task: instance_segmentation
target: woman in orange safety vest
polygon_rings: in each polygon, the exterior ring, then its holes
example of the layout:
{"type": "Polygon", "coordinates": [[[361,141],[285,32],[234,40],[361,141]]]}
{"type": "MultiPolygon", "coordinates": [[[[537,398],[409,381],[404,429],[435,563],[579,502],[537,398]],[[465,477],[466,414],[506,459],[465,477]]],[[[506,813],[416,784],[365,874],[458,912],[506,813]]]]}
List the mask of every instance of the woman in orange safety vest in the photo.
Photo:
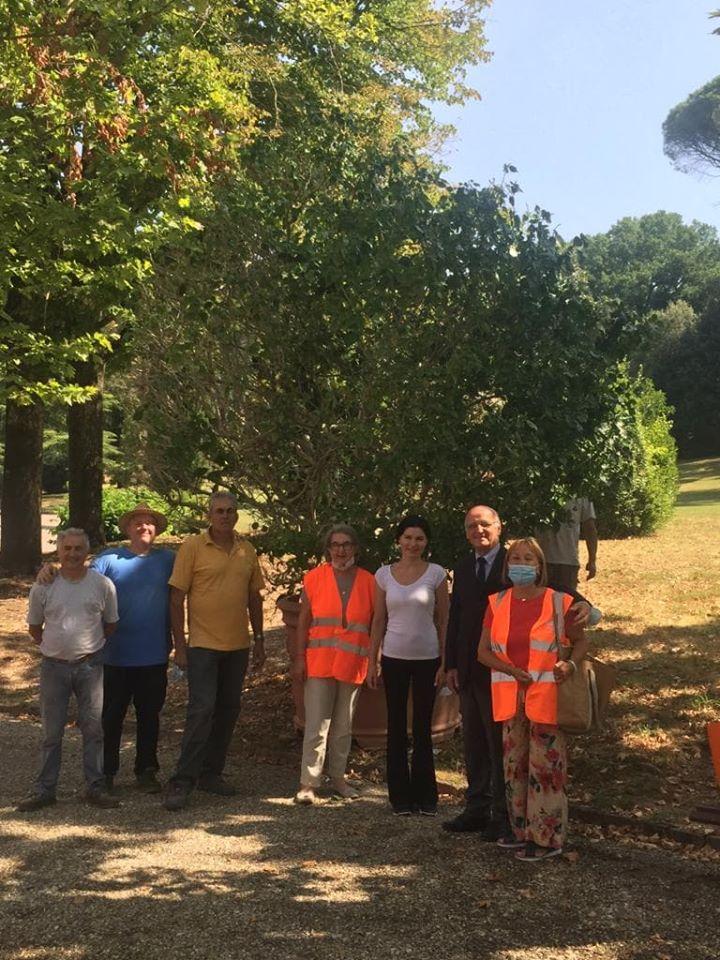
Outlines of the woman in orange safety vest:
{"type": "Polygon", "coordinates": [[[312,804],[315,800],[327,753],[328,772],[334,792],[347,800],[359,794],[346,780],[345,773],[351,742],[352,719],[360,689],[366,678],[371,646],[370,631],[373,614],[374,578],[369,572],[357,566],[358,538],[352,527],[338,523],[329,529],[325,542],[326,562],[308,572],[304,577],[297,634],[297,644],[293,669],[294,677],[304,679],[305,726],[299,790],[294,798],[297,803],[312,804]]]}
{"type": "Polygon", "coordinates": [[[573,602],[572,596],[547,588],[545,557],[537,541],[531,537],[517,540],[508,545],[504,575],[514,586],[490,596],[478,650],[478,660],[492,669],[491,689],[494,720],[503,722],[503,755],[509,818],[512,834],[498,839],[498,846],[516,851],[516,858],[529,863],[561,854],[567,831],[567,799],[566,794],[567,762],[565,736],[557,725],[557,689],[575,670],[587,651],[587,641],[582,629],[572,624],[568,611],[573,602]],[[561,659],[562,647],[570,649],[570,659],[561,659]]]}

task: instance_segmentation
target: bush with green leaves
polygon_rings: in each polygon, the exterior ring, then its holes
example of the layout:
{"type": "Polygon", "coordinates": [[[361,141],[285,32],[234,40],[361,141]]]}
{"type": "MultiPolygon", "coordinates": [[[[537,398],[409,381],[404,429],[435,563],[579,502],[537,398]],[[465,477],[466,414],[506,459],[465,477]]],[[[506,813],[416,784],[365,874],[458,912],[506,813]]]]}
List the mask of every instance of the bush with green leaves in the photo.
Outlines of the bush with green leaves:
{"type": "MultiPolygon", "coordinates": [[[[143,503],[163,514],[168,518],[167,534],[178,535],[197,530],[202,524],[204,502],[199,498],[186,498],[183,503],[171,502],[159,494],[145,487],[119,488],[106,486],[103,490],[103,523],[106,540],[110,542],[122,540],[125,536],[120,529],[119,522],[121,516],[131,510],[139,503],[143,503]]],[[[59,522],[58,530],[68,525],[68,507],[64,505],[58,509],[59,522]]]]}
{"type": "Polygon", "coordinates": [[[600,468],[591,489],[598,515],[598,525],[602,537],[641,535],[651,533],[670,518],[676,500],[678,484],[677,452],[672,433],[672,412],[663,393],[646,377],[630,374],[626,368],[620,368],[614,385],[615,405],[597,436],[597,442],[605,448],[597,453],[600,468]]]}

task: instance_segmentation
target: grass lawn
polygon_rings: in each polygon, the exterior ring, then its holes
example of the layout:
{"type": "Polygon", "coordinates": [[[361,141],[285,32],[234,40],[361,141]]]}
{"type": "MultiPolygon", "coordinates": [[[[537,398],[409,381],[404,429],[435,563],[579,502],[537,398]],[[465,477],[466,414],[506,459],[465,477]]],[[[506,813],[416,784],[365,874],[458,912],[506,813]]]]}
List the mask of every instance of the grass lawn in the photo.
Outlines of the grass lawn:
{"type": "Polygon", "coordinates": [[[677,503],[677,511],[679,515],[720,516],[720,458],[680,462],[680,471],[681,485],[677,503]]]}

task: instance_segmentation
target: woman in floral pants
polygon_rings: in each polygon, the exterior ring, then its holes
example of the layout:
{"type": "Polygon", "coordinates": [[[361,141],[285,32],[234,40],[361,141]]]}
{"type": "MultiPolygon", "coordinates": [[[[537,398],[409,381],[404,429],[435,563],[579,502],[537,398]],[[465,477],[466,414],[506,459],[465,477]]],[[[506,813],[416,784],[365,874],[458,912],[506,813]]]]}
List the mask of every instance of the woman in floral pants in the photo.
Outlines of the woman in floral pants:
{"type": "Polygon", "coordinates": [[[526,538],[509,544],[505,564],[505,576],[514,586],[490,597],[477,658],[492,669],[492,698],[494,720],[503,722],[503,752],[508,810],[512,834],[498,840],[498,846],[515,851],[518,859],[527,862],[537,862],[561,853],[567,830],[567,803],[566,790],[567,762],[565,736],[557,725],[557,686],[570,677],[587,650],[587,641],[581,628],[570,625],[567,615],[573,598],[546,588],[545,559],[535,538],[526,538]],[[561,653],[571,649],[570,657],[562,660],[561,653]]]}

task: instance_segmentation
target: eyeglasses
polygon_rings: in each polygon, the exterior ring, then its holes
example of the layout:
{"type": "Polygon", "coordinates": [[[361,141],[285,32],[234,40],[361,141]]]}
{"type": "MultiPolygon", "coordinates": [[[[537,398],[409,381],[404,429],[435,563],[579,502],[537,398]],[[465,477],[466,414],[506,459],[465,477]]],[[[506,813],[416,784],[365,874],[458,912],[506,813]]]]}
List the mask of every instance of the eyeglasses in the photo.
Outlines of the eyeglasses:
{"type": "Polygon", "coordinates": [[[328,545],[330,550],[345,550],[353,548],[354,544],[350,541],[339,542],[332,542],[328,545]]]}

